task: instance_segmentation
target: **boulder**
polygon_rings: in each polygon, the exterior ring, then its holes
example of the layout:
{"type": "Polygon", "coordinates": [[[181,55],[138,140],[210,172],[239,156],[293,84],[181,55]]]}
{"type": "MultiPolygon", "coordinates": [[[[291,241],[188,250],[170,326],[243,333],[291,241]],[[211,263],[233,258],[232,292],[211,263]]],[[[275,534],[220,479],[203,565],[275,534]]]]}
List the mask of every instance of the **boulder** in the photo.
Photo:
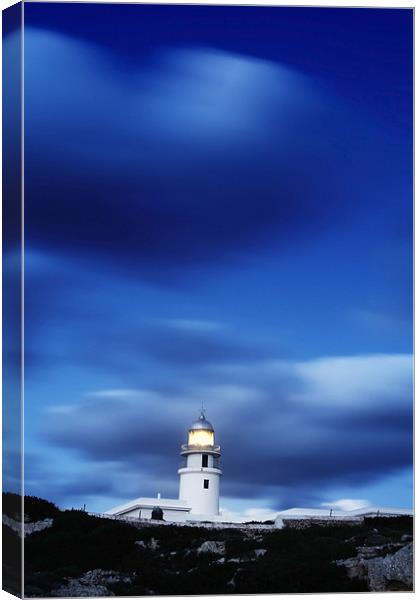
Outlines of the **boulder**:
{"type": "Polygon", "coordinates": [[[157,550],[159,547],[159,541],[152,537],[149,541],[147,545],[147,547],[151,549],[152,550],[157,550]]]}
{"type": "Polygon", "coordinates": [[[225,542],[221,541],[205,541],[198,547],[197,552],[199,554],[225,554],[225,542]]]}
{"type": "Polygon", "coordinates": [[[394,554],[387,555],[383,558],[376,558],[366,561],[367,565],[367,576],[369,589],[372,591],[403,590],[413,590],[413,544],[411,543],[402,548],[394,554]]]}
{"type": "Polygon", "coordinates": [[[153,538],[152,538],[146,542],[143,540],[139,540],[134,543],[138,546],[145,549],[156,550],[159,548],[159,541],[153,538]]]}

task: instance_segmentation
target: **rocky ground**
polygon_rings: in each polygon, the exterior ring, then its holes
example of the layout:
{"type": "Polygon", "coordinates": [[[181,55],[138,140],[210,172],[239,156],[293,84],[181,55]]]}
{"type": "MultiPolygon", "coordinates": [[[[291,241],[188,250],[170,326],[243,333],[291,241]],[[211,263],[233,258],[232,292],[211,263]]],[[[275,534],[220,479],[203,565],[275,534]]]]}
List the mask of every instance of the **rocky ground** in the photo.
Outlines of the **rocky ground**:
{"type": "Polygon", "coordinates": [[[403,534],[400,542],[389,543],[386,539],[379,545],[357,547],[357,556],[342,560],[335,561],[337,565],[341,565],[345,567],[350,578],[365,581],[369,590],[377,592],[386,591],[401,591],[413,589],[413,544],[411,535],[403,534]]]}
{"type": "MultiPolygon", "coordinates": [[[[59,511],[55,508],[48,517],[49,508],[37,503],[33,518],[28,510],[25,526],[25,595],[29,597],[79,597],[196,594],[325,592],[413,590],[413,562],[412,519],[408,517],[368,519],[356,526],[342,525],[327,528],[315,525],[304,529],[244,528],[209,528],[131,524],[92,516],[80,511],[59,511]]],[[[15,515],[10,512],[3,520],[6,543],[15,544],[21,531],[15,515]]]]}

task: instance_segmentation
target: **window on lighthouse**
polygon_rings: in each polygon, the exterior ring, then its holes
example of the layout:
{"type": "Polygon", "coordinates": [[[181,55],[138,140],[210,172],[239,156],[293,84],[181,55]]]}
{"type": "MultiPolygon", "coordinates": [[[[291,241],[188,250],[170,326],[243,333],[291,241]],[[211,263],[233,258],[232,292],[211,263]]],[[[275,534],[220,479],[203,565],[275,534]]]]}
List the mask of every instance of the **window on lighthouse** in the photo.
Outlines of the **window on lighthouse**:
{"type": "Polygon", "coordinates": [[[189,445],[198,446],[214,446],[214,432],[206,430],[193,430],[189,432],[188,443],[189,445]]]}
{"type": "Polygon", "coordinates": [[[204,479],[204,489],[209,489],[209,481],[208,479],[204,479]]]}

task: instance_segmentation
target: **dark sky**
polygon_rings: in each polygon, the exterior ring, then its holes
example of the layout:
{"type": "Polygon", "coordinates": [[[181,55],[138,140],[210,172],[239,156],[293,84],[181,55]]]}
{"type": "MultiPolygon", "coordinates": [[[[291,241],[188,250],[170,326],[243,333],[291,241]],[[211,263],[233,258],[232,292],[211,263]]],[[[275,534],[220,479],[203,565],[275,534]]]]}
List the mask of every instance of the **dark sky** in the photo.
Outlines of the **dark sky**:
{"type": "Polygon", "coordinates": [[[177,495],[177,451],[203,400],[223,450],[222,506],[231,512],[349,501],[409,506],[411,502],[412,298],[412,14],[410,10],[59,4],[25,4],[26,376],[27,492],[52,499],[64,506],[87,504],[94,511],[133,497],[152,494],[177,495]]]}

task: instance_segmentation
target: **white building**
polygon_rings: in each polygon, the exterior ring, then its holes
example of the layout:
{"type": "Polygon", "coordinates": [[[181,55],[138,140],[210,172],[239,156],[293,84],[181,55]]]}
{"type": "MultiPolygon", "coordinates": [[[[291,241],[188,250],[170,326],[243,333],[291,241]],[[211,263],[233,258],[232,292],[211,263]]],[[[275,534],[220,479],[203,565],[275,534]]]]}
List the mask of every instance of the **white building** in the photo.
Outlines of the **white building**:
{"type": "Polygon", "coordinates": [[[184,462],[178,470],[180,480],[179,491],[179,499],[165,499],[160,497],[154,498],[138,498],[109,510],[105,514],[129,518],[152,518],[152,511],[161,508],[164,520],[177,522],[189,520],[202,520],[215,521],[220,520],[219,513],[219,501],[220,479],[222,472],[220,464],[221,448],[215,444],[215,435],[213,427],[202,411],[199,417],[190,427],[188,433],[188,443],[181,446],[181,454],[184,462]]]}

